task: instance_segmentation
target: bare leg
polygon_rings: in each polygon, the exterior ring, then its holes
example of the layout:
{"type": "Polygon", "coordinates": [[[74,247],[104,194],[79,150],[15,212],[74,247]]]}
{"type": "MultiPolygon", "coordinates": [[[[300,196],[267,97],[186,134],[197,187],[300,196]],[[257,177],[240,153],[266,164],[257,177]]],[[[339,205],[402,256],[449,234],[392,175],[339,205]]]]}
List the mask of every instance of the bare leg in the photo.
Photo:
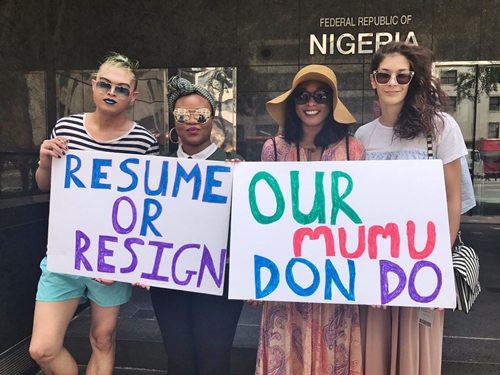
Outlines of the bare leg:
{"type": "Polygon", "coordinates": [[[77,375],[78,371],[76,362],[67,350],[63,346],[64,335],[78,305],[81,298],[77,298],[64,301],[56,302],[45,302],[37,301],[35,307],[33,330],[29,351],[31,356],[40,366],[46,375],[77,375]]]}
{"type": "Polygon", "coordinates": [[[86,375],[112,375],[114,366],[115,354],[115,345],[116,327],[120,306],[106,307],[99,306],[95,302],[91,301],[91,319],[90,340],[92,348],[92,355],[87,367],[86,375]]]}

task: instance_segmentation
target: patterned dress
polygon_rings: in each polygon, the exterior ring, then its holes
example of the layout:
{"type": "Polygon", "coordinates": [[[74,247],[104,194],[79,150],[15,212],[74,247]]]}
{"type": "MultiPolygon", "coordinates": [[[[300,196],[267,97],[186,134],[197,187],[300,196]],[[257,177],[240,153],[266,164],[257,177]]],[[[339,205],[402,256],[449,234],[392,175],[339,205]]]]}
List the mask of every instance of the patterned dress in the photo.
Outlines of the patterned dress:
{"type": "MultiPolygon", "coordinates": [[[[307,303],[267,302],[263,303],[263,309],[257,358],[256,375],[361,375],[363,371],[359,315],[358,305],[346,305],[307,303]]],[[[275,137],[277,161],[298,161],[296,146],[287,143],[281,137],[275,137]]],[[[347,160],[346,139],[324,150],[321,161],[340,161],[347,160]]],[[[355,138],[349,138],[349,160],[362,160],[365,155],[363,145],[355,138]]],[[[267,140],[262,151],[262,161],[275,161],[275,151],[272,140],[267,140]]],[[[300,161],[307,160],[305,150],[300,148],[300,161]]]]}

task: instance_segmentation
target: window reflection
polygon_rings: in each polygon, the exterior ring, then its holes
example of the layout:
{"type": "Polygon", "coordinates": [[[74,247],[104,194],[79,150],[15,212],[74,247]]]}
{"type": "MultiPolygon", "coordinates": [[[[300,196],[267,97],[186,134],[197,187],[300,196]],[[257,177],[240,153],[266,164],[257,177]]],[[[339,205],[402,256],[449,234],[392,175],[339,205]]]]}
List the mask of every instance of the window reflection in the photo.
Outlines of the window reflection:
{"type": "Polygon", "coordinates": [[[34,172],[37,166],[38,154],[37,148],[46,137],[46,98],[45,73],[37,71],[27,72],[13,72],[3,71],[0,77],[0,84],[2,88],[0,95],[0,198],[8,198],[23,195],[31,195],[37,193],[37,189],[34,183],[34,172]]]}
{"type": "Polygon", "coordinates": [[[498,85],[500,81],[500,64],[489,62],[445,62],[436,64],[436,73],[442,82],[444,91],[450,96],[450,112],[460,126],[468,149],[467,157],[476,195],[477,207],[473,209],[473,214],[488,215],[500,215],[500,141],[499,137],[500,119],[500,91],[498,85]]]}

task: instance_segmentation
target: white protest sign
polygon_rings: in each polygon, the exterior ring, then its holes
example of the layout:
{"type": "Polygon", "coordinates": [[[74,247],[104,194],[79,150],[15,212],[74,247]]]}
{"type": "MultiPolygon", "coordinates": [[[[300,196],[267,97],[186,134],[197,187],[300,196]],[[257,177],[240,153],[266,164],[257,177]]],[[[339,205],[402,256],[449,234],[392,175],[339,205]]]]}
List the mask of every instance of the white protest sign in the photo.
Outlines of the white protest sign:
{"type": "Polygon", "coordinates": [[[242,163],[236,166],[234,172],[231,235],[230,286],[229,297],[235,299],[258,299],[280,301],[442,307],[455,307],[455,295],[443,170],[441,160],[421,160],[417,161],[370,161],[287,163],[242,163]]]}
{"type": "Polygon", "coordinates": [[[127,282],[140,282],[154,286],[218,295],[222,295],[227,247],[233,163],[151,156],[119,154],[86,151],[72,152],[62,159],[53,159],[51,189],[48,248],[48,270],[57,272],[90,277],[98,277],[127,282]]]}

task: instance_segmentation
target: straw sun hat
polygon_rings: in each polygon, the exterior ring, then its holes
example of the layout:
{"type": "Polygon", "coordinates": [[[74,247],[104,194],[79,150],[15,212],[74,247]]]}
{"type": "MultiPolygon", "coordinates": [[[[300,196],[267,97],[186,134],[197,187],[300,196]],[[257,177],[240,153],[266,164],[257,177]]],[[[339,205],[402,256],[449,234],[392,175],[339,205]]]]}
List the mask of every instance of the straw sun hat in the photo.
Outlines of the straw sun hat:
{"type": "Polygon", "coordinates": [[[337,80],[333,71],[328,67],[321,65],[308,65],[299,71],[294,78],[291,89],[266,103],[266,109],[271,116],[279,125],[281,134],[285,124],[285,112],[287,100],[299,84],[306,81],[319,81],[324,83],[332,89],[333,93],[333,101],[332,105],[333,111],[333,119],[339,123],[348,125],[356,122],[355,118],[352,115],[338,97],[337,80]]]}

